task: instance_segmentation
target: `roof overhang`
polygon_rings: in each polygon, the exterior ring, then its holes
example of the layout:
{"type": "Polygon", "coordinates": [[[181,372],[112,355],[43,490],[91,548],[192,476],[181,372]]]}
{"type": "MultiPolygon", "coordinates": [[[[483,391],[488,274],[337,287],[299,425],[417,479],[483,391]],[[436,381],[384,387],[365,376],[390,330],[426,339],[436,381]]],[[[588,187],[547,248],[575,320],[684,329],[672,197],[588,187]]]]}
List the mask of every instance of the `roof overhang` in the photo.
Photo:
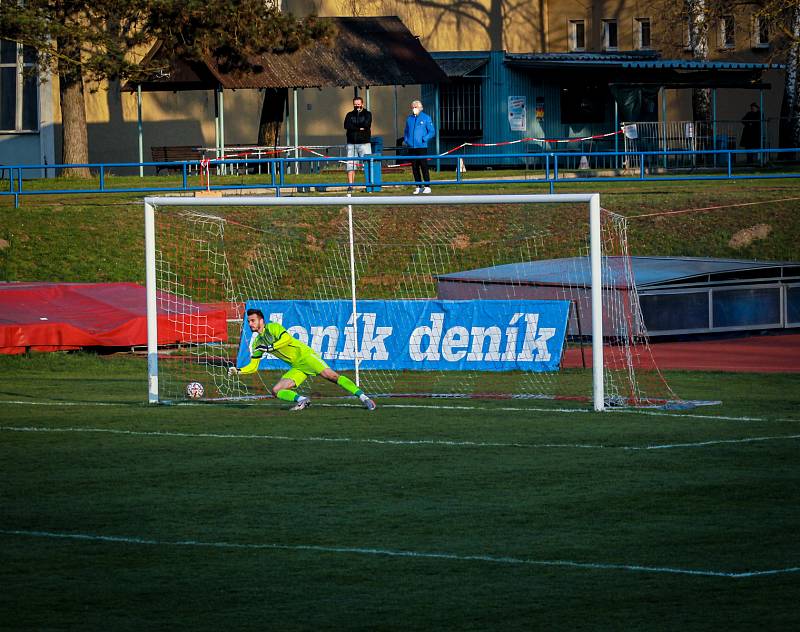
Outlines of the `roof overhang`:
{"type": "MultiPolygon", "coordinates": [[[[419,41],[396,16],[352,18],[317,18],[330,24],[333,33],[327,40],[315,42],[295,52],[266,54],[250,59],[251,70],[227,69],[214,57],[208,56],[200,60],[181,59],[172,54],[157,42],[145,58],[146,63],[156,62],[163,68],[139,84],[144,91],[210,90],[220,87],[226,89],[268,89],[434,84],[447,80],[447,76],[419,41]]],[[[137,90],[137,83],[130,82],[122,89],[132,91],[137,90]]]]}
{"type": "Polygon", "coordinates": [[[472,77],[477,78],[483,76],[482,71],[488,62],[489,58],[488,54],[483,53],[433,52],[432,56],[448,78],[468,78],[472,77]]]}
{"type": "Polygon", "coordinates": [[[750,89],[768,89],[769,85],[761,81],[762,72],[783,68],[782,66],[756,63],[723,61],[704,61],[677,59],[661,59],[657,51],[645,51],[626,53],[564,53],[506,54],[504,62],[508,67],[520,70],[535,70],[540,73],[557,73],[562,79],[584,81],[587,72],[591,72],[595,78],[610,84],[686,88],[708,87],[750,89]]]}
{"type": "Polygon", "coordinates": [[[662,59],[657,51],[638,51],[634,52],[602,53],[506,53],[504,61],[506,65],[513,67],[535,67],[539,68],[554,67],[606,67],[632,69],[711,70],[753,70],[764,71],[770,69],[780,69],[784,66],[747,62],[738,62],[722,60],[662,59]]]}
{"type": "MultiPolygon", "coordinates": [[[[762,277],[777,279],[796,278],[800,273],[800,262],[736,260],[715,258],[632,256],[630,260],[636,287],[640,289],[653,288],[666,285],[706,283],[711,284],[718,283],[738,274],[760,272],[762,277]]],[[[435,276],[437,280],[443,282],[518,284],[544,286],[556,286],[571,285],[589,287],[591,282],[590,265],[587,256],[507,264],[435,276]]],[[[617,289],[628,288],[630,279],[622,257],[611,256],[609,260],[608,279],[604,279],[604,284],[617,289]]]]}

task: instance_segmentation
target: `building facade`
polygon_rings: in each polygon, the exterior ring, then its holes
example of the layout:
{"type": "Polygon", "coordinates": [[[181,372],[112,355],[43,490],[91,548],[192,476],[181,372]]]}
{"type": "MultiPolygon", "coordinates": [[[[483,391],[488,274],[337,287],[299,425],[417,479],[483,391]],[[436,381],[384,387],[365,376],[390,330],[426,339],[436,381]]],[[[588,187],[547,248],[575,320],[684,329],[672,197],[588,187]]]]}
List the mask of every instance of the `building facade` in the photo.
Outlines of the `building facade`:
{"type": "MultiPolygon", "coordinates": [[[[690,59],[685,46],[689,25],[670,9],[678,3],[625,0],[614,2],[476,0],[471,2],[436,0],[420,3],[409,0],[284,0],[283,9],[296,15],[355,16],[397,15],[446,71],[451,81],[440,85],[302,89],[289,96],[298,106],[297,130],[288,111],[284,132],[286,143],[323,147],[344,143],[342,120],[356,92],[366,97],[374,116],[373,133],[392,146],[401,135],[411,99],[421,97],[441,132],[436,142],[441,151],[464,142],[503,143],[530,137],[568,139],[614,131],[623,122],[631,122],[626,103],[638,103],[634,121],[691,121],[691,86],[725,68],[714,64],[767,64],[770,60],[773,33],[754,16],[757,4],[740,4],[735,15],[724,16],[709,26],[709,67],[683,69],[693,80],[675,79],[676,69],[647,63],[690,59]],[[639,93],[633,95],[623,87],[641,82],[639,93]],[[646,83],[641,77],[659,74],[663,81],[646,83]],[[522,105],[525,119],[510,122],[522,105]],[[606,63],[616,64],[612,73],[606,63]]],[[[0,57],[0,164],[53,164],[61,156],[57,81],[32,82],[24,77],[34,57],[15,43],[3,42],[0,57]]],[[[148,160],[152,145],[215,146],[217,102],[212,91],[147,93],[142,102],[144,160],[148,160]]],[[[138,162],[139,144],[137,95],[114,85],[86,86],[86,105],[91,162],[138,162]]],[[[766,70],[753,84],[753,67],[727,68],[740,79],[717,87],[721,97],[716,99],[714,117],[736,137],[741,129],[740,119],[753,101],[763,106],[765,147],[777,146],[777,125],[783,89],[782,71],[766,70]]],[[[256,143],[262,94],[259,90],[233,90],[225,92],[226,145],[256,143]]],[[[535,151],[546,146],[533,142],[513,150],[535,151]]],[[[615,148],[607,144],[588,147],[593,150],[615,148]]]]}
{"type": "MultiPolygon", "coordinates": [[[[16,42],[0,39],[0,168],[5,164],[49,165],[55,163],[55,127],[53,101],[55,97],[52,83],[48,74],[41,75],[38,81],[35,73],[36,59],[35,51],[16,42]]],[[[33,178],[48,175],[45,170],[35,170],[30,174],[33,178]]]]}

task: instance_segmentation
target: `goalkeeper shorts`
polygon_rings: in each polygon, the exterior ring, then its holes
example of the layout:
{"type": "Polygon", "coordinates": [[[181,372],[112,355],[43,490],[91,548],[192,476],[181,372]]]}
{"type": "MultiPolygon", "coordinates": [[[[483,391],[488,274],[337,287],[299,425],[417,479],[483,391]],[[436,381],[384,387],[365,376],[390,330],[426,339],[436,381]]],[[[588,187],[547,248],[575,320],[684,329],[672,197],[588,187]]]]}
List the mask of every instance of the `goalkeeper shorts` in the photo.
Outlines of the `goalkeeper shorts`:
{"type": "Polygon", "coordinates": [[[299,359],[287,372],[282,375],[282,379],[291,379],[297,387],[304,382],[308,377],[317,375],[329,367],[324,361],[315,355],[309,354],[299,359]]]}

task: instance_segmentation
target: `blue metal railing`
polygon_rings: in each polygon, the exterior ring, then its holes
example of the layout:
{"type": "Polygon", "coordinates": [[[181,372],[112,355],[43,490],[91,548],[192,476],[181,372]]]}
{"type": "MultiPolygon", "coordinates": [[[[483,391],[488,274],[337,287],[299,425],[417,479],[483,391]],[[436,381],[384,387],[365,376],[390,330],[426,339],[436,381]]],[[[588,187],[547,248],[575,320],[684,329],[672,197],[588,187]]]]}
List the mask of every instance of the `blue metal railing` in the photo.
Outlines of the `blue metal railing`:
{"type": "MultiPolygon", "coordinates": [[[[774,165],[758,172],[737,170],[757,165],[740,162],[744,158],[758,156],[759,160],[784,155],[793,159],[800,149],[739,150],[722,149],[698,151],[653,151],[551,152],[508,154],[452,154],[426,157],[454,174],[452,178],[442,178],[443,172],[430,183],[436,185],[534,184],[547,184],[552,194],[557,183],[758,179],[779,178],[800,178],[800,170],[792,171],[774,165]],[[482,166],[478,168],[485,177],[463,177],[471,161],[493,160],[504,170],[521,170],[522,176],[494,176],[482,166]],[[624,167],[591,169],[592,162],[607,164],[610,157],[624,167]],[[690,169],[685,167],[687,157],[700,166],[690,169]],[[670,170],[670,158],[681,165],[670,170]],[[584,158],[588,169],[580,168],[584,158]]],[[[344,163],[341,157],[272,157],[274,158],[214,160],[211,164],[212,171],[223,173],[254,172],[246,182],[212,184],[189,181],[192,173],[200,175],[203,167],[200,161],[125,163],[99,163],[43,165],[3,165],[1,174],[8,173],[8,186],[0,190],[0,196],[14,196],[14,207],[19,207],[21,197],[33,195],[52,195],[120,193],[187,192],[255,189],[272,190],[277,197],[288,191],[320,191],[348,186],[348,182],[292,181],[290,176],[305,172],[305,176],[319,175],[329,163],[344,163]],[[27,188],[25,174],[57,173],[69,168],[86,168],[97,173],[97,186],[72,188],[27,188]],[[140,167],[169,168],[179,173],[179,184],[153,185],[154,177],[142,181],[143,186],[109,186],[109,173],[114,169],[136,169],[140,167]]],[[[414,186],[414,180],[382,181],[381,175],[418,157],[378,155],[374,154],[360,159],[365,164],[363,185],[371,192],[385,186],[414,186]]]]}

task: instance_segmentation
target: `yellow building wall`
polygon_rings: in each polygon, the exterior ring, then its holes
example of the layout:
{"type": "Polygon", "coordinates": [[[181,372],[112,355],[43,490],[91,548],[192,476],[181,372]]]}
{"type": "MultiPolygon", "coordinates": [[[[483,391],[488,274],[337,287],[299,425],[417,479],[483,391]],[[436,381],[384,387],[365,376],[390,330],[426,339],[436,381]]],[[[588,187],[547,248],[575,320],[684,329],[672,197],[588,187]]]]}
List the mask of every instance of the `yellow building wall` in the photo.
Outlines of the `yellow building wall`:
{"type": "MultiPolygon", "coordinates": [[[[535,0],[516,2],[509,0],[476,0],[469,2],[438,0],[420,3],[409,0],[318,0],[284,0],[285,9],[297,15],[305,15],[312,11],[324,16],[358,15],[362,16],[395,15],[400,17],[412,33],[418,36],[425,47],[432,51],[471,51],[503,50],[514,53],[541,52],[565,52],[569,50],[568,33],[570,20],[584,20],[586,28],[586,51],[601,51],[601,24],[603,19],[617,19],[619,27],[619,50],[630,50],[634,48],[636,18],[647,17],[652,19],[654,34],[658,30],[657,22],[664,14],[657,3],[650,0],[629,0],[582,2],[578,0],[535,0]]],[[[670,7],[675,4],[665,0],[670,7]]]]}
{"type": "MultiPolygon", "coordinates": [[[[143,92],[142,105],[144,161],[150,161],[150,146],[187,145],[212,148],[215,144],[215,96],[213,92],[143,92]]],[[[121,92],[117,83],[107,86],[86,86],[86,110],[91,162],[138,162],[137,93],[121,92]]],[[[305,146],[331,146],[345,143],[344,116],[352,108],[353,88],[297,89],[299,144],[305,146]]],[[[369,102],[373,117],[373,135],[383,137],[385,146],[394,146],[398,136],[402,136],[405,120],[410,110],[410,102],[420,97],[419,86],[381,86],[369,88],[369,102]]],[[[258,90],[225,90],[224,95],[225,146],[256,143],[263,93],[258,90]]],[[[58,104],[58,85],[54,86],[57,161],[61,155],[61,116],[58,104]]],[[[288,145],[294,145],[295,134],[293,126],[293,93],[289,91],[288,145]]],[[[287,126],[283,127],[280,143],[287,143],[287,126]]],[[[362,88],[360,95],[366,99],[366,92],[362,88]]],[[[300,155],[312,156],[310,151],[300,155]]]]}
{"type": "Polygon", "coordinates": [[[502,50],[525,52],[543,49],[545,35],[543,15],[547,5],[546,0],[514,2],[507,0],[476,0],[469,2],[438,0],[420,3],[409,0],[323,0],[315,2],[307,0],[284,0],[284,9],[297,15],[305,15],[313,11],[322,16],[371,16],[398,15],[411,32],[418,36],[423,46],[432,51],[502,50]]]}
{"type": "MultiPolygon", "coordinates": [[[[462,51],[505,50],[511,52],[567,52],[569,20],[586,20],[586,50],[592,52],[601,51],[601,20],[618,19],[620,51],[634,49],[635,18],[650,17],[654,47],[661,48],[665,57],[684,57],[686,53],[667,27],[676,21],[658,3],[636,0],[581,2],[577,0],[514,2],[510,0],[477,0],[470,2],[431,0],[423,4],[406,0],[285,0],[284,9],[300,16],[313,11],[322,16],[366,15],[398,15],[429,51],[462,51]]],[[[215,142],[215,105],[213,92],[143,93],[144,160],[149,161],[151,145],[192,145],[211,148],[215,142]]],[[[137,111],[136,94],[121,92],[118,84],[86,87],[86,105],[91,162],[138,162],[137,111]]],[[[325,146],[344,143],[343,117],[351,107],[353,89],[298,90],[299,144],[325,146]]],[[[420,86],[371,87],[370,106],[374,119],[373,134],[383,136],[386,146],[392,146],[401,134],[411,99],[419,97],[420,86]]],[[[256,90],[225,91],[225,145],[256,143],[262,93],[256,90]]],[[[735,50],[720,48],[716,24],[710,27],[710,56],[714,59],[766,62],[770,51],[751,47],[751,7],[746,6],[737,14],[735,50]]],[[[751,101],[758,101],[758,91],[724,90],[718,102],[717,118],[738,121],[751,101]]],[[[667,90],[668,120],[691,120],[691,94],[689,90],[667,90]]],[[[765,115],[771,119],[778,117],[783,87],[782,72],[774,71],[764,75],[773,88],[765,93],[765,115]]],[[[56,157],[61,157],[60,112],[58,106],[58,84],[53,82],[56,130],[56,157]]],[[[294,131],[289,122],[289,144],[294,144],[294,131]]],[[[280,142],[286,142],[286,129],[280,142]]]]}
{"type": "MultiPolygon", "coordinates": [[[[429,51],[476,51],[503,50],[513,53],[546,52],[568,52],[569,20],[584,20],[586,28],[586,49],[589,53],[602,51],[602,20],[615,19],[618,24],[618,49],[628,51],[636,49],[637,18],[649,18],[651,22],[653,46],[669,58],[686,57],[684,47],[687,28],[681,17],[680,4],[674,0],[599,0],[584,2],[577,0],[533,0],[516,2],[512,0],[428,0],[422,3],[411,0],[283,0],[284,10],[299,16],[314,12],[322,16],[364,16],[397,15],[429,51]]],[[[733,50],[721,47],[718,24],[710,24],[709,51],[711,59],[735,58],[740,61],[767,62],[768,50],[757,50],[752,47],[752,16],[757,4],[739,4],[736,9],[736,46],[733,50]]]]}

